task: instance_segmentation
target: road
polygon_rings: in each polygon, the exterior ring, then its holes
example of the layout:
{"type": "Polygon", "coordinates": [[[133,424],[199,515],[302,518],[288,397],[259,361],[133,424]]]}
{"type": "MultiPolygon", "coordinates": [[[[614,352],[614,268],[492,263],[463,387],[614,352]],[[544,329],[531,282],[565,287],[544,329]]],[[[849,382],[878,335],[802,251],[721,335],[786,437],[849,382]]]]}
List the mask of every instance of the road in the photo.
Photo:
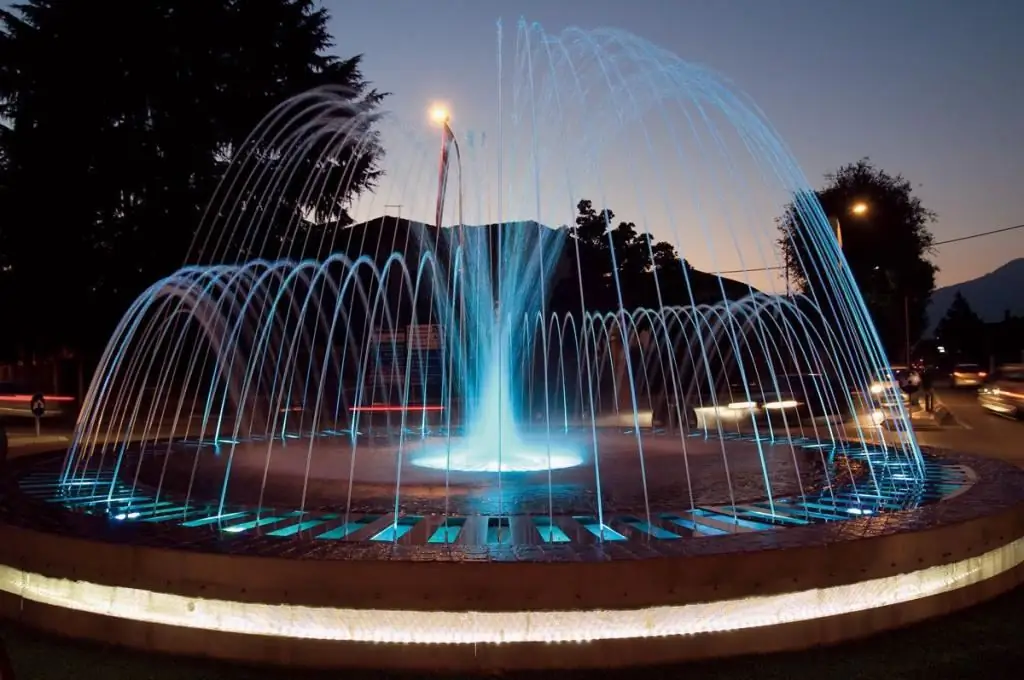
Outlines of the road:
{"type": "Polygon", "coordinates": [[[1014,421],[988,413],[978,405],[976,393],[972,390],[939,389],[936,398],[950,410],[956,420],[956,424],[936,429],[918,429],[918,439],[921,444],[998,458],[1019,466],[1024,466],[1024,422],[1014,421]]]}
{"type": "MultiPolygon", "coordinates": [[[[937,390],[937,400],[948,408],[955,418],[954,424],[938,428],[918,429],[917,436],[922,445],[956,450],[964,452],[994,457],[1024,467],[1024,421],[1014,421],[991,414],[981,409],[977,402],[976,393],[972,390],[955,390],[946,388],[937,390]]],[[[58,448],[70,441],[72,429],[69,425],[44,421],[43,438],[35,439],[33,429],[30,425],[8,427],[11,438],[11,457],[15,457],[58,448]]]]}
{"type": "MultiPolygon", "coordinates": [[[[71,427],[51,427],[43,429],[40,437],[36,437],[33,427],[10,427],[9,425],[7,429],[10,447],[8,457],[12,459],[23,456],[55,450],[69,445],[71,438],[71,427]]],[[[0,680],[4,680],[1,675],[0,680]]]]}
{"type": "MultiPolygon", "coordinates": [[[[804,678],[920,677],[926,668],[942,668],[935,677],[980,678],[1010,677],[990,672],[991,667],[1013,667],[1021,663],[1019,629],[1007,624],[1024,605],[1024,589],[1018,589],[993,601],[959,614],[859,642],[796,654],[727,660],[701,668],[720,679],[753,677],[804,678]]],[[[68,642],[0,622],[0,645],[6,641],[20,678],[51,680],[85,677],[126,678],[146,677],[163,680],[205,677],[270,680],[282,677],[278,669],[255,670],[182,659],[169,663],[144,654],[68,642]]],[[[917,430],[920,443],[927,445],[990,456],[1024,466],[1024,422],[1013,422],[984,412],[977,404],[975,393],[939,389],[937,397],[952,413],[956,422],[948,426],[917,430]]],[[[12,457],[66,445],[71,428],[46,425],[43,441],[35,440],[31,427],[17,427],[12,432],[12,457]]],[[[687,671],[676,668],[649,669],[651,678],[675,678],[687,671]]],[[[608,680],[631,677],[630,672],[602,674],[608,680]]],[[[350,677],[373,680],[383,676],[371,672],[350,677]]],[[[295,679],[315,676],[293,671],[287,675],[295,679]]],[[[5,672],[0,646],[0,674],[5,672]]]]}

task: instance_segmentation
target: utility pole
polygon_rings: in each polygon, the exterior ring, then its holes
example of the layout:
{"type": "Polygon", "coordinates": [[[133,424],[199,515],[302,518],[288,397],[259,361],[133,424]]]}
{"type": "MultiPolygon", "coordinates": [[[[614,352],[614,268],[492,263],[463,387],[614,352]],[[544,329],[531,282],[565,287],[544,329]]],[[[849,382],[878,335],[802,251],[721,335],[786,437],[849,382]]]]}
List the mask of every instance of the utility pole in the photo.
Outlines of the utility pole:
{"type": "MultiPolygon", "coordinates": [[[[401,212],[403,205],[401,204],[386,204],[384,207],[386,212],[392,208],[396,208],[397,212],[395,230],[393,231],[392,250],[393,252],[397,245],[398,232],[397,226],[401,219],[401,212]]],[[[384,226],[383,219],[382,220],[382,227],[384,226]]]]}
{"type": "Polygon", "coordinates": [[[911,365],[911,335],[910,328],[909,305],[909,295],[905,294],[904,297],[904,313],[905,335],[905,341],[906,363],[908,370],[911,365]]]}

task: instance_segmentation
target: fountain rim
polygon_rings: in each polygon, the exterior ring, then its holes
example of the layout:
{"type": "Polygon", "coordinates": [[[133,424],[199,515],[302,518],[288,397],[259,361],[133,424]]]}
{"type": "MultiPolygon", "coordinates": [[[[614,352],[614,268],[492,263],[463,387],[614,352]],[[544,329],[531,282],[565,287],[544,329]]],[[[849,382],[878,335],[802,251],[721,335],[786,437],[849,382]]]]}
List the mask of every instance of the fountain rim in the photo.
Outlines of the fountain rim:
{"type": "MultiPolygon", "coordinates": [[[[559,543],[542,545],[528,544],[513,544],[509,546],[488,546],[453,542],[442,546],[425,543],[406,545],[397,541],[371,540],[368,535],[362,540],[347,536],[337,541],[330,541],[334,545],[330,554],[316,558],[325,561],[353,559],[372,561],[397,560],[420,560],[426,555],[442,559],[457,560],[482,551],[493,561],[551,561],[563,559],[584,560],[621,560],[687,556],[693,553],[692,543],[697,537],[674,541],[656,540],[653,535],[642,537],[643,549],[638,552],[623,549],[614,540],[559,543]],[[373,546],[371,551],[366,550],[367,546],[373,546]],[[510,552],[515,553],[515,557],[510,557],[510,552]],[[438,553],[448,553],[444,557],[438,553]]],[[[223,523],[203,521],[199,527],[188,528],[185,522],[168,522],[151,525],[135,518],[111,514],[85,514],[70,507],[78,504],[73,496],[70,502],[64,503],[52,498],[46,499],[46,505],[61,508],[64,513],[92,523],[98,530],[99,538],[116,536],[123,527],[134,526],[135,538],[159,533],[164,530],[159,528],[173,524],[178,531],[180,541],[196,551],[215,552],[220,550],[234,538],[244,542],[251,534],[230,534],[225,532],[223,523]]],[[[240,523],[242,511],[257,516],[290,516],[337,513],[339,508],[327,506],[300,510],[286,504],[272,504],[257,506],[251,503],[233,503],[225,509],[225,519],[240,523]]],[[[819,526],[817,522],[794,524],[787,522],[775,522],[754,518],[758,522],[776,525],[749,533],[755,535],[800,532],[819,526]]],[[[487,513],[456,513],[446,516],[435,513],[403,513],[393,517],[395,523],[405,516],[427,519],[433,523],[446,524],[447,517],[486,517],[487,513]]],[[[827,523],[841,525],[856,520],[871,519],[875,512],[868,510],[859,513],[850,508],[848,513],[839,511],[844,507],[837,504],[833,510],[841,519],[833,518],[827,523]]],[[[587,513],[564,511],[553,514],[541,512],[504,513],[508,518],[523,517],[566,518],[579,519],[578,515],[587,513]]],[[[318,542],[308,537],[276,538],[267,536],[276,526],[260,531],[262,524],[256,527],[257,531],[278,544],[305,545],[310,546],[318,542]]],[[[698,544],[704,548],[713,538],[716,545],[731,540],[743,540],[743,533],[729,533],[722,535],[701,535],[698,544]]],[[[693,509],[683,503],[652,505],[650,516],[693,509]]],[[[853,481],[848,480],[832,490],[833,497],[856,490],[855,484],[868,478],[867,472],[862,472],[860,477],[853,481]]],[[[848,453],[859,451],[867,442],[837,441],[833,443],[838,452],[848,453]]],[[[41,467],[63,455],[61,451],[37,454],[30,458],[41,467]]],[[[642,512],[615,509],[604,516],[611,518],[605,526],[610,528],[612,519],[618,518],[642,516],[642,512]]],[[[942,503],[951,493],[944,493],[941,497],[919,500],[910,511],[942,503]]],[[[236,549],[243,554],[276,554],[276,547],[247,550],[245,545],[236,542],[236,549]]],[[[899,498],[904,498],[925,488],[926,482],[922,479],[908,481],[911,486],[899,498]]],[[[974,481],[968,473],[963,478],[954,494],[962,493],[972,487],[974,481]]],[[[806,498],[791,495],[772,497],[776,505],[787,500],[800,501],[815,500],[811,495],[806,498]]],[[[19,484],[16,496],[39,504],[39,499],[24,491],[19,484]]],[[[361,515],[380,515],[381,509],[351,512],[353,519],[361,515]]],[[[768,503],[766,499],[737,499],[737,507],[759,502],[768,503]]],[[[888,518],[904,510],[890,508],[876,514],[888,518]]],[[[196,505],[210,504],[210,500],[192,499],[196,505]]],[[[316,518],[311,516],[295,519],[297,523],[316,518]]],[[[377,530],[386,528],[377,516],[377,530]]],[[[948,466],[931,462],[932,467],[944,468],[948,466]]],[[[737,440],[742,442],[749,440],[741,435],[737,440]]],[[[506,473],[511,478],[522,473],[506,473]]],[[[29,470],[18,476],[23,479],[29,470]]],[[[742,541],[736,549],[743,550],[742,541]]],[[[53,470],[46,473],[56,475],[57,471],[53,470]]],[[[895,464],[905,465],[898,459],[895,464]]],[[[813,449],[817,444],[808,444],[813,449]]],[[[311,548],[306,552],[316,552],[311,548]]],[[[629,541],[634,548],[636,543],[629,541]]],[[[884,450],[880,448],[874,454],[884,450]]]]}
{"type": "MultiPolygon", "coordinates": [[[[779,527],[767,530],[694,537],[673,541],[643,540],[641,550],[629,550],[613,541],[586,544],[568,543],[540,546],[532,545],[486,546],[446,544],[442,546],[410,545],[390,541],[350,540],[331,541],[334,547],[330,554],[316,554],[316,540],[306,538],[260,541],[254,550],[244,550],[245,536],[225,533],[220,526],[191,529],[176,526],[169,545],[164,524],[144,525],[140,522],[113,522],[113,516],[82,514],[61,503],[45,502],[30,497],[18,483],[41,466],[54,462],[63,452],[58,450],[19,458],[9,468],[7,501],[29,511],[43,506],[62,519],[73,518],[70,532],[64,527],[50,527],[48,531],[73,537],[87,525],[96,531],[89,537],[100,543],[118,541],[120,536],[128,534],[135,545],[156,549],[201,554],[219,553],[233,543],[237,554],[260,558],[275,558],[284,546],[308,545],[312,557],[304,555],[289,559],[309,559],[329,563],[345,561],[382,562],[421,562],[424,558],[453,563],[484,558],[487,563],[556,563],[563,560],[595,562],[608,561],[641,561],[653,559],[678,559],[749,551],[752,546],[774,547],[798,545],[805,539],[816,545],[825,540],[847,541],[851,532],[878,537],[905,530],[905,523],[893,519],[936,514],[936,508],[947,508],[960,497],[974,491],[983,479],[973,468],[979,464],[991,464],[991,460],[948,451],[927,451],[927,458],[932,465],[965,469],[964,482],[954,491],[934,500],[922,502],[909,509],[891,510],[877,514],[851,514],[838,521],[779,527]]],[[[512,513],[510,517],[548,517],[548,513],[512,513]]],[[[24,513],[15,510],[16,519],[24,520],[24,513]]],[[[33,526],[30,520],[20,524],[33,526]]],[[[631,548],[639,544],[630,540],[631,548]]]]}
{"type": "Polygon", "coordinates": [[[519,668],[641,664],[806,646],[853,635],[895,627],[973,603],[1024,581],[1024,472],[1000,461],[947,453],[956,464],[969,464],[978,477],[969,491],[932,506],[897,514],[898,522],[865,518],[785,532],[786,539],[744,543],[742,534],[707,543],[736,548],[662,559],[562,562],[325,561],[192,552],[125,543],[100,542],[0,523],[0,539],[19,548],[0,565],[0,613],[25,618],[42,627],[83,637],[97,634],[95,622],[115,620],[121,629],[135,631],[130,644],[172,652],[326,665],[379,665],[382,648],[400,652],[384,661],[390,667],[464,667],[468,664],[519,668]],[[174,636],[140,635],[171,626],[174,636]],[[290,650],[283,657],[259,649],[290,650]],[[610,650],[624,655],[609,662],[610,650]],[[296,658],[313,650],[308,662],[296,658]]]}

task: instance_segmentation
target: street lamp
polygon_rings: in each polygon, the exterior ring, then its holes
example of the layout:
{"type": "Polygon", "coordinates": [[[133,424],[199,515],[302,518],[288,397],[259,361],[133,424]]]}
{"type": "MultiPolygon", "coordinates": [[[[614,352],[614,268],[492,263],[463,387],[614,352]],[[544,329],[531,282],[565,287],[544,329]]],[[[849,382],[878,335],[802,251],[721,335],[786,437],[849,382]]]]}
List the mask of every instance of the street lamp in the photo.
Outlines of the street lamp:
{"type": "MultiPolygon", "coordinates": [[[[858,217],[866,215],[869,211],[869,205],[861,200],[849,206],[849,213],[858,217]]],[[[844,249],[840,219],[832,215],[829,220],[833,227],[840,250],[844,249]]]]}
{"type": "Polygon", "coordinates": [[[461,152],[457,138],[450,125],[450,111],[442,105],[434,105],[430,111],[430,118],[433,123],[441,127],[442,133],[442,139],[439,174],[438,203],[435,217],[436,227],[440,230],[443,214],[443,206],[447,164],[447,150],[449,142],[454,148],[457,162],[458,182],[458,223],[460,247],[464,247],[462,230],[463,224],[463,190],[461,152]]]}
{"type": "MultiPolygon", "coordinates": [[[[844,248],[840,218],[834,215],[829,215],[827,219],[832,229],[836,239],[837,244],[842,254],[844,248]]],[[[848,211],[852,215],[860,217],[866,215],[870,210],[869,205],[863,201],[857,201],[849,206],[848,211]]],[[[788,261],[785,266],[786,287],[787,295],[790,295],[790,266],[788,261]]],[[[842,259],[840,256],[839,263],[839,267],[842,268],[842,259]]]]}
{"type": "MultiPolygon", "coordinates": [[[[905,347],[904,348],[906,365],[909,367],[911,363],[911,353],[912,351],[910,333],[909,300],[909,295],[904,294],[903,298],[904,334],[905,347]]],[[[849,206],[849,213],[855,216],[862,217],[870,212],[870,207],[865,201],[858,201],[849,206]]],[[[841,251],[843,248],[843,244],[841,226],[838,218],[833,217],[831,220],[835,229],[837,241],[841,251]]],[[[891,273],[886,271],[887,277],[891,282],[891,273]]]]}

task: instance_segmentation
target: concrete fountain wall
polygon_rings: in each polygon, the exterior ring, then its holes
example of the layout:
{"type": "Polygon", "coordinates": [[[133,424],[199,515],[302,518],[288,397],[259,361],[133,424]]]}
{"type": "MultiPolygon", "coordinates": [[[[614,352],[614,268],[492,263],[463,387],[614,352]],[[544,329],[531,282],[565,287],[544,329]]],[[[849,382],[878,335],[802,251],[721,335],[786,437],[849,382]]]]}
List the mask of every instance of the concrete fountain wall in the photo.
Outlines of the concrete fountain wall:
{"type": "Polygon", "coordinates": [[[947,501],[908,512],[769,532],[665,542],[660,554],[644,556],[594,548],[579,551],[573,561],[534,561],[525,554],[499,561],[444,548],[393,554],[381,561],[379,552],[349,553],[349,559],[287,559],[115,543],[47,532],[15,518],[0,526],[0,545],[5,546],[0,569],[0,611],[5,616],[60,635],[111,642],[149,651],[259,663],[316,666],[477,669],[599,667],[635,665],[804,648],[873,634],[966,607],[1013,588],[1024,580],[1024,473],[999,462],[969,459],[979,479],[969,490],[947,501]],[[658,636],[662,608],[721,606],[720,612],[761,606],[771,598],[802,592],[807,610],[773,626],[747,620],[739,629],[658,636]],[[583,628],[570,632],[556,628],[558,639],[575,636],[579,641],[482,643],[457,643],[460,635],[486,624],[486,615],[521,616],[532,611],[539,628],[544,618],[564,614],[566,624],[583,628]],[[400,639],[412,619],[442,622],[445,612],[462,612],[463,629],[437,633],[447,644],[386,640],[381,642],[311,639],[328,635],[352,638],[348,626],[382,626],[400,639]],[[83,583],[131,589],[140,620],[83,610],[75,601],[75,584],[83,583]],[[249,617],[292,617],[288,636],[236,632],[249,617]],[[160,605],[146,591],[182,596],[187,615],[174,626],[161,621],[160,605]],[[608,640],[604,622],[617,613],[634,612],[633,635],[608,640]],[[212,600],[238,604],[218,606],[240,617],[235,629],[201,616],[212,600]],[[61,580],[65,600],[40,595],[47,587],[27,573],[61,580]],[[333,633],[319,634],[313,625],[325,614],[337,627],[333,633]],[[842,604],[839,591],[852,584],[859,602],[842,604]],[[925,573],[944,566],[941,587],[925,573]],[[250,605],[269,605],[257,612],[250,605]]]}

